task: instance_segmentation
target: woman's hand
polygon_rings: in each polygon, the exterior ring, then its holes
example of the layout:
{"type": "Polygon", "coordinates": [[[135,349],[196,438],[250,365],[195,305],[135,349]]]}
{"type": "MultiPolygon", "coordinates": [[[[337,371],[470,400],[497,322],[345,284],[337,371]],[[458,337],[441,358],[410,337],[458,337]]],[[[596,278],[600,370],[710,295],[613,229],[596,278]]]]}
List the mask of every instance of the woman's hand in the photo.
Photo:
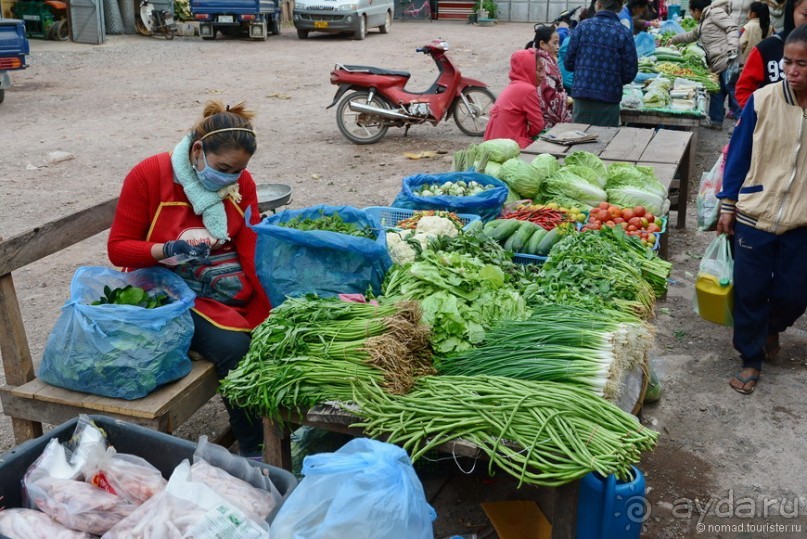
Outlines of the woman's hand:
{"type": "Polygon", "coordinates": [[[736,220],[736,214],[732,213],[721,213],[718,220],[717,225],[717,234],[725,234],[731,237],[734,233],[734,227],[736,220]]]}

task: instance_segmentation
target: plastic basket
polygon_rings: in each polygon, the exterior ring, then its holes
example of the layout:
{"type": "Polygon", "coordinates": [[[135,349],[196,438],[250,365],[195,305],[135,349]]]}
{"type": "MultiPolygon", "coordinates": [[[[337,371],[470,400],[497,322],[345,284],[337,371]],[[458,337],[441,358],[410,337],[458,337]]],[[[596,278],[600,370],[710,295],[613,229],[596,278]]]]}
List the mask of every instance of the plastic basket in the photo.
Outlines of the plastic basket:
{"type": "MultiPolygon", "coordinates": [[[[416,211],[430,211],[428,210],[414,210],[391,207],[367,207],[362,209],[372,216],[376,217],[381,223],[384,228],[391,229],[397,228],[398,223],[413,216],[416,211]]],[[[481,219],[479,215],[469,214],[456,214],[466,228],[472,223],[481,219]]]]}
{"type": "MultiPolygon", "coordinates": [[[[127,453],[142,457],[158,469],[167,480],[175,467],[185,459],[192,460],[197,444],[165,433],[152,430],[138,425],[101,415],[90,415],[89,418],[106,433],[108,442],[120,453],[127,453]]],[[[51,439],[56,438],[64,443],[70,439],[74,432],[78,417],[66,422],[37,438],[24,442],[0,456],[0,493],[5,507],[22,507],[23,500],[21,482],[28,468],[41,454],[51,439]]],[[[278,504],[266,520],[271,523],[282,505],[297,485],[297,480],[289,471],[249,459],[248,463],[259,469],[270,478],[282,497],[278,504]]],[[[0,534],[0,539],[8,539],[5,535],[0,534]]]]}
{"type": "Polygon", "coordinates": [[[543,264],[549,257],[543,256],[526,254],[522,253],[514,253],[513,262],[525,265],[534,264],[543,264]]]}

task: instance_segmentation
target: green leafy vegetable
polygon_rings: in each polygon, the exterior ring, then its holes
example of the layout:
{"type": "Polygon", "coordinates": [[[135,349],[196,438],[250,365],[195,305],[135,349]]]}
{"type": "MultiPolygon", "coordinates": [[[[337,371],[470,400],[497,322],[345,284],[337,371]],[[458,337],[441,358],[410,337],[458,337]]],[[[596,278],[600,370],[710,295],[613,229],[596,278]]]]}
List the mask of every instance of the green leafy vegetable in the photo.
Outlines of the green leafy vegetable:
{"type": "Polygon", "coordinates": [[[154,309],[165,305],[171,302],[170,297],[163,292],[156,292],[150,295],[145,289],[131,285],[126,286],[112,289],[108,286],[104,286],[104,295],[98,300],[91,303],[91,305],[102,305],[106,304],[127,305],[136,306],[148,309],[154,309]]]}
{"type": "Polygon", "coordinates": [[[504,182],[521,198],[534,198],[539,192],[541,178],[536,170],[530,164],[518,157],[507,160],[502,164],[499,170],[499,178],[504,182]]]}
{"type": "Polygon", "coordinates": [[[557,159],[553,155],[544,153],[536,156],[530,163],[533,168],[537,170],[540,180],[543,180],[552,175],[560,169],[560,165],[557,159]]]}
{"type": "Polygon", "coordinates": [[[320,210],[320,215],[315,218],[309,218],[296,217],[287,221],[278,223],[279,226],[305,231],[328,231],[372,239],[377,238],[377,232],[370,227],[360,226],[358,224],[345,222],[339,214],[335,212],[330,215],[326,215],[324,211],[320,210]]]}
{"type": "Polygon", "coordinates": [[[576,151],[564,158],[564,162],[565,166],[575,165],[591,169],[595,174],[595,184],[604,189],[607,175],[607,169],[605,165],[599,157],[590,152],[582,151],[576,151]]]}
{"type": "Polygon", "coordinates": [[[542,195],[547,198],[552,198],[559,195],[568,197],[579,201],[589,206],[595,206],[606,200],[607,196],[606,192],[592,184],[566,168],[562,168],[542,182],[541,191],[542,195]]]}
{"type": "Polygon", "coordinates": [[[502,138],[488,140],[483,142],[477,146],[477,151],[482,150],[488,152],[488,157],[490,161],[495,161],[499,163],[503,163],[512,158],[519,156],[521,151],[517,142],[511,139],[502,138]]]}

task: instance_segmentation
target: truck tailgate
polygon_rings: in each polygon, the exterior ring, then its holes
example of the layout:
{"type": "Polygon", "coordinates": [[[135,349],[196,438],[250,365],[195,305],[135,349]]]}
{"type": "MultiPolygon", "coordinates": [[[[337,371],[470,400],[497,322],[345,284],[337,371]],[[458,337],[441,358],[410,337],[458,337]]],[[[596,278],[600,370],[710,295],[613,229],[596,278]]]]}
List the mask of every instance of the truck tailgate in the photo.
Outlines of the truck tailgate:
{"type": "Polygon", "coordinates": [[[29,54],[29,44],[26,37],[24,23],[20,20],[0,18],[0,71],[4,70],[19,69],[27,67],[25,59],[25,55],[29,54]]]}
{"type": "Polygon", "coordinates": [[[190,0],[190,6],[191,12],[195,14],[218,14],[223,13],[241,15],[241,14],[270,13],[277,11],[276,3],[272,0],[190,0]]]}

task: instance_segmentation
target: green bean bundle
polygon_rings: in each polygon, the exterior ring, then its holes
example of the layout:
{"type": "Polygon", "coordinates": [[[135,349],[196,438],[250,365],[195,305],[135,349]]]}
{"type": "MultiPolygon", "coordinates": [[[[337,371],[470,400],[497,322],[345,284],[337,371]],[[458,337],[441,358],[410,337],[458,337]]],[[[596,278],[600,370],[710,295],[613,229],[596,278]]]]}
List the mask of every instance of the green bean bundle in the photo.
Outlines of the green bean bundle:
{"type": "Polygon", "coordinates": [[[535,306],[530,319],[523,321],[504,321],[487,334],[485,343],[478,348],[442,358],[438,362],[440,374],[465,376],[482,375],[503,376],[526,380],[538,380],[573,383],[586,387],[613,402],[620,396],[625,375],[638,366],[645,364],[653,342],[652,328],[644,323],[625,323],[607,314],[596,313],[582,308],[555,304],[535,306]]]}
{"type": "Polygon", "coordinates": [[[288,299],[254,331],[248,353],[236,369],[232,370],[222,382],[219,392],[233,403],[275,419],[279,418],[281,409],[303,410],[328,400],[350,401],[352,396],[352,384],[374,382],[393,392],[404,393],[411,387],[417,375],[433,373],[428,327],[420,323],[420,307],[414,302],[374,305],[308,297],[288,299]]]}
{"type": "Polygon", "coordinates": [[[562,383],[525,381],[493,376],[426,376],[419,379],[411,392],[402,396],[387,394],[376,384],[355,386],[353,399],[359,406],[358,414],[364,421],[353,426],[362,427],[370,437],[386,437],[389,442],[399,444],[409,452],[413,461],[441,444],[460,438],[474,444],[489,457],[491,475],[497,466],[523,483],[547,486],[558,486],[580,478],[592,471],[605,475],[614,474],[621,479],[629,478],[631,464],[639,462],[642,452],[653,449],[659,433],[645,428],[632,416],[585,389],[562,383]]]}

